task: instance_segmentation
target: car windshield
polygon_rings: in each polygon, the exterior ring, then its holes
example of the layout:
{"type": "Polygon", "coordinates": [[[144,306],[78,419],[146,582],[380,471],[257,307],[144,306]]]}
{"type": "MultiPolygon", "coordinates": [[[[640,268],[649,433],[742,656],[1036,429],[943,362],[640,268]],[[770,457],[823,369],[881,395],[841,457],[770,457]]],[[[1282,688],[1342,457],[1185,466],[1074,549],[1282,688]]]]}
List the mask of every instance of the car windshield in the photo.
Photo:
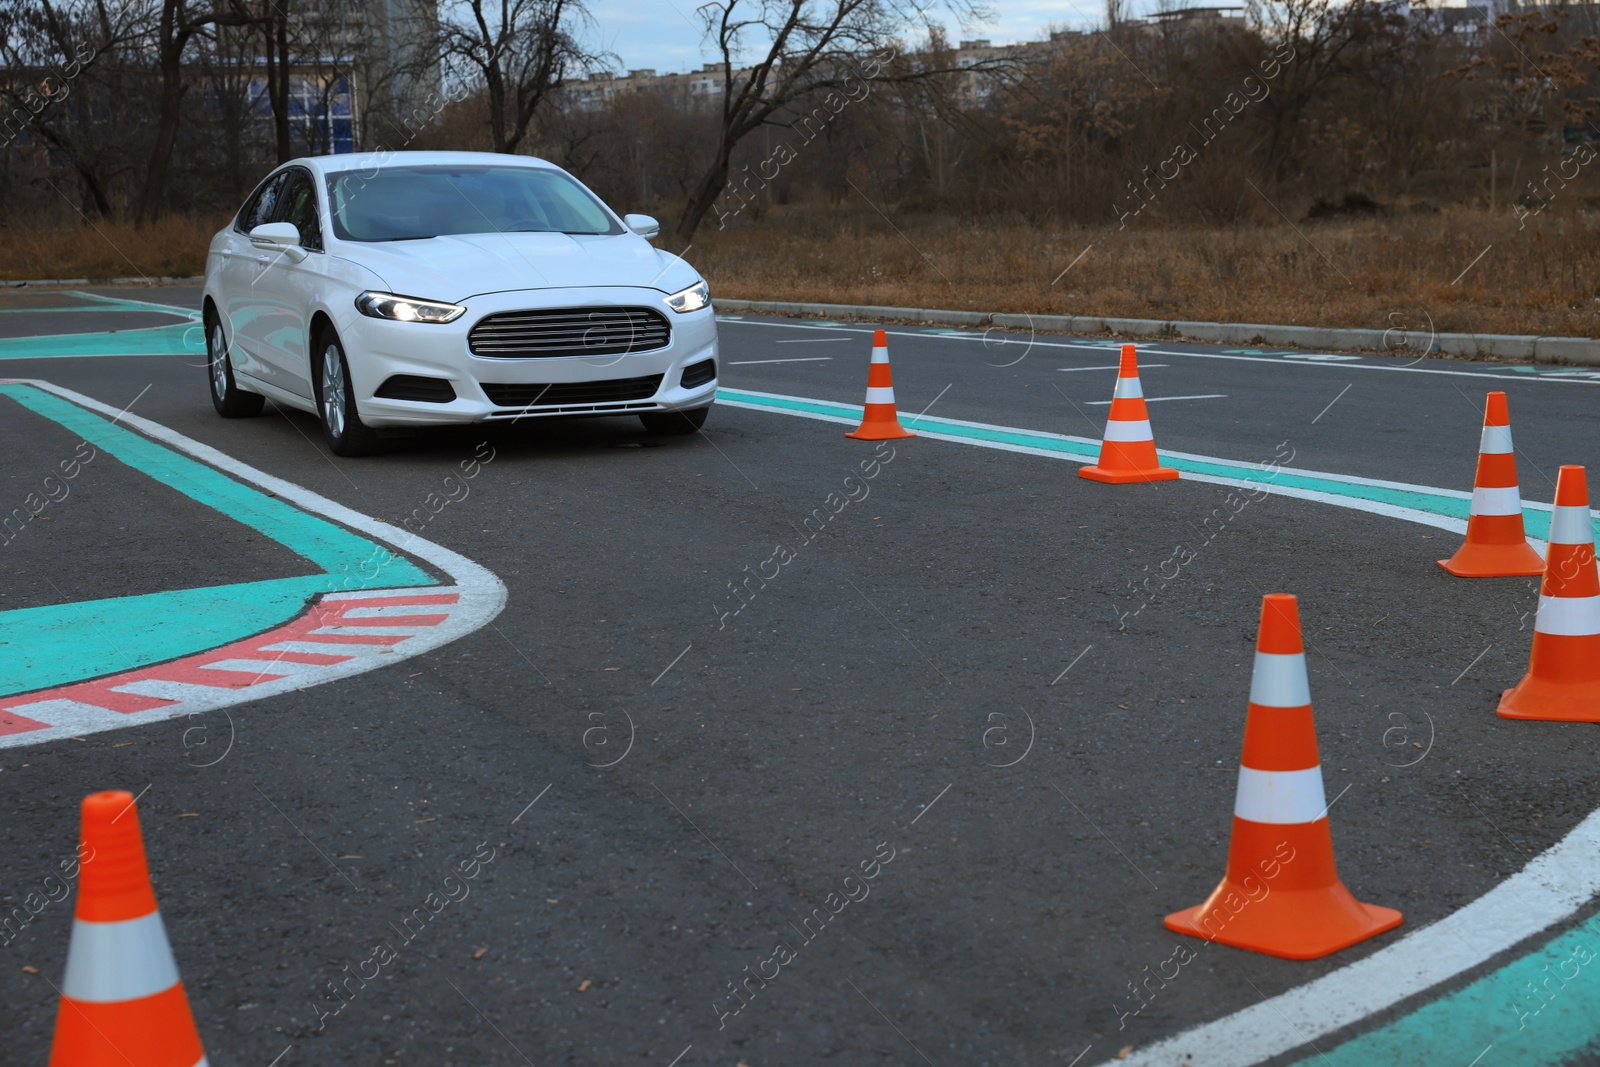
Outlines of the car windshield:
{"type": "Polygon", "coordinates": [[[559,171],[538,167],[483,165],[434,165],[426,166],[388,166],[330,174],[327,180],[333,230],[340,239],[367,242],[425,239],[441,235],[517,232],[553,232],[594,235],[623,233],[622,229],[583,186],[559,171]]]}

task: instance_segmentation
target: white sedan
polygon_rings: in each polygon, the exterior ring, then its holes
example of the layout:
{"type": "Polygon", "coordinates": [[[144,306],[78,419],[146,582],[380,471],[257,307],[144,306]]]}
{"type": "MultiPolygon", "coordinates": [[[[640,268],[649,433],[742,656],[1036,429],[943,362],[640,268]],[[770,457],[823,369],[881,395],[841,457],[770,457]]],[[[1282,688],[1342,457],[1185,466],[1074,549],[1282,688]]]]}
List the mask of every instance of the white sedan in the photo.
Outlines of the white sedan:
{"type": "Polygon", "coordinates": [[[702,426],[717,388],[717,332],[707,284],[684,260],[649,244],[659,226],[646,215],[619,217],[577,180],[551,163],[529,157],[467,152],[401,152],[302,158],[283,165],[266,178],[209,246],[203,303],[212,402],[224,418],[258,414],[265,398],[318,415],[331,450],[346,457],[376,451],[381,428],[571,416],[637,414],[649,432],[690,434],[702,426]]]}

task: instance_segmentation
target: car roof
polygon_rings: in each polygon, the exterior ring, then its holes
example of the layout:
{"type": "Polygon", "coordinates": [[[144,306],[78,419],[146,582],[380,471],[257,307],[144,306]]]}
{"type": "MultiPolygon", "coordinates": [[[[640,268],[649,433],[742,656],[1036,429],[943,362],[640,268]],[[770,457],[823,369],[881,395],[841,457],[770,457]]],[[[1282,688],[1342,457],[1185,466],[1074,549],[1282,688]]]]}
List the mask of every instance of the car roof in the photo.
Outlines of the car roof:
{"type": "Polygon", "coordinates": [[[291,161],[292,164],[308,167],[321,174],[326,174],[351,170],[366,170],[388,166],[471,165],[483,166],[489,164],[549,169],[561,169],[547,161],[531,156],[484,152],[454,151],[381,151],[302,157],[291,161]]]}

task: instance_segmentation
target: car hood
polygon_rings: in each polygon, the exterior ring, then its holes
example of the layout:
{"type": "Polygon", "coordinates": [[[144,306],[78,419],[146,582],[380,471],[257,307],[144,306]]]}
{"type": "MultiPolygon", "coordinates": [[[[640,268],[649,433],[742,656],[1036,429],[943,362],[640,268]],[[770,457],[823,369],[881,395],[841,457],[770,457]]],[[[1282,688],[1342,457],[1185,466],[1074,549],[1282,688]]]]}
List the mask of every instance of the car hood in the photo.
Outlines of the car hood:
{"type": "Polygon", "coordinates": [[[585,287],[644,287],[672,293],[694,284],[700,277],[684,260],[658,249],[636,235],[595,236],[548,233],[492,233],[441,236],[424,240],[351,244],[342,255],[377,273],[393,293],[459,303],[476,296],[509,291],[585,287]]]}

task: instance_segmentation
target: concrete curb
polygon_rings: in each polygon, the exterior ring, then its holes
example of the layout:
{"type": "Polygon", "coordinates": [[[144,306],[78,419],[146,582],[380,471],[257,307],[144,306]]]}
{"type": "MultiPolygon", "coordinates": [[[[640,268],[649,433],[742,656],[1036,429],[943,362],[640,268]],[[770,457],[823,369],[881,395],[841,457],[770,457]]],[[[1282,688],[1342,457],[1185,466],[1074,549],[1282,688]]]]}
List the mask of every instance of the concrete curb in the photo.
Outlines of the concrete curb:
{"type": "Polygon", "coordinates": [[[909,322],[953,326],[985,327],[1085,335],[1109,335],[1169,340],[1180,339],[1248,345],[1277,345],[1336,350],[1436,354],[1543,363],[1600,366],[1600,340],[1586,338],[1454,333],[1430,334],[1413,330],[1344,329],[1282,325],[1201,322],[1006,313],[726,299],[717,298],[714,305],[726,311],[909,322]]]}
{"type": "Polygon", "coordinates": [[[195,283],[204,283],[204,275],[180,277],[166,276],[148,278],[136,277],[124,277],[105,279],[90,279],[84,278],[60,279],[0,280],[0,288],[57,287],[108,286],[128,286],[195,283]]]}

